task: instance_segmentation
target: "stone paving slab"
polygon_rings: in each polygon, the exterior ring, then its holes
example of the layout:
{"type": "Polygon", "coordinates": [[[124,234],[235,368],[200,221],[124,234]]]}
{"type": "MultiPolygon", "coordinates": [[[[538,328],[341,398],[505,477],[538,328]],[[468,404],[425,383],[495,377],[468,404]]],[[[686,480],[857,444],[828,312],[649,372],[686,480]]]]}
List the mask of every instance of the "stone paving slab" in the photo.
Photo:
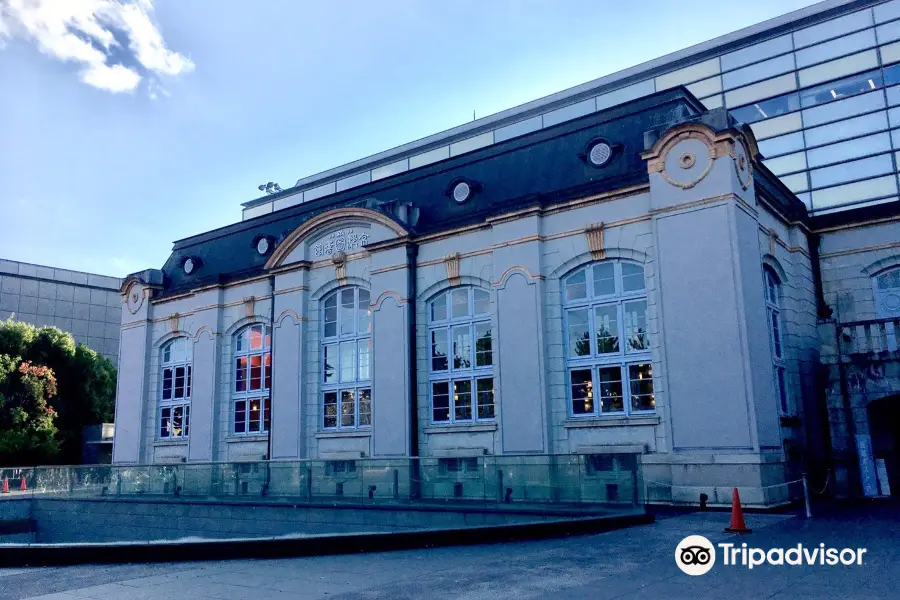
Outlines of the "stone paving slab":
{"type": "Polygon", "coordinates": [[[898,507],[870,506],[828,515],[809,521],[789,515],[745,515],[754,532],[748,536],[731,536],[722,530],[729,520],[726,513],[695,513],[660,519],[653,524],[605,533],[549,540],[365,554],[279,559],[140,565],[88,566],[0,571],[3,599],[38,598],[42,600],[130,600],[184,598],[235,600],[262,598],[304,600],[318,598],[345,600],[463,599],[467,600],[532,599],[640,599],[761,598],[784,600],[791,598],[896,600],[900,586],[900,511],[898,507]],[[675,547],[686,535],[702,534],[714,543],[729,541],[765,548],[803,545],[869,548],[863,567],[759,567],[752,569],[717,566],[705,576],[691,577],[680,572],[674,562],[675,547]]]}

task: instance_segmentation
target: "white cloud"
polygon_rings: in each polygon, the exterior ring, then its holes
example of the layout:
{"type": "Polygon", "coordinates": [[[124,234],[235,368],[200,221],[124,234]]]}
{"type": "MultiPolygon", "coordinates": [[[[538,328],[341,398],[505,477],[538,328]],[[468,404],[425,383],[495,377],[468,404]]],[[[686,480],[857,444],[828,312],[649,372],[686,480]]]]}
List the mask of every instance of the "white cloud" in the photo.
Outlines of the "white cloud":
{"type": "Polygon", "coordinates": [[[150,17],[153,11],[152,0],[4,0],[0,5],[0,49],[3,49],[4,39],[17,37],[33,42],[41,52],[56,59],[81,64],[80,79],[92,86],[115,93],[135,91],[145,75],[176,76],[194,70],[194,63],[188,58],[167,48],[161,33],[150,17]],[[111,50],[124,51],[114,35],[114,31],[128,38],[127,45],[135,64],[131,66],[110,63],[111,50]]]}
{"type": "Polygon", "coordinates": [[[112,92],[125,92],[134,90],[141,81],[141,76],[136,72],[121,65],[116,65],[96,64],[81,72],[81,79],[89,85],[112,92]]]}

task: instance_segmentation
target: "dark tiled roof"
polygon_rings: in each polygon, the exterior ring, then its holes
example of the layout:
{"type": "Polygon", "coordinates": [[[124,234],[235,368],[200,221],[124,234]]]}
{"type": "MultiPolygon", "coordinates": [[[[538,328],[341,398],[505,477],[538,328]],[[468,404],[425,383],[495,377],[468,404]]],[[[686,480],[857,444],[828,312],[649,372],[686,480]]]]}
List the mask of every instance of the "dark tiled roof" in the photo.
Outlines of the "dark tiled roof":
{"type": "MultiPolygon", "coordinates": [[[[682,121],[701,120],[718,131],[734,126],[734,121],[723,109],[704,113],[704,108],[685,88],[675,88],[446,160],[316,200],[178,241],[163,268],[165,284],[160,296],[172,295],[204,284],[226,282],[261,274],[267,257],[258,254],[253,245],[260,236],[271,236],[277,243],[311,217],[337,207],[358,206],[376,207],[391,203],[412,205],[418,209],[418,218],[411,229],[419,235],[483,221],[491,216],[535,205],[549,206],[570,199],[649,181],[646,166],[639,155],[657,134],[682,121]],[[592,167],[583,157],[590,143],[603,138],[616,148],[614,158],[603,168],[592,167]],[[460,177],[481,187],[465,204],[457,204],[447,194],[452,183],[460,177]],[[188,276],[180,267],[188,255],[200,260],[201,266],[188,276]]],[[[768,193],[784,198],[783,203],[800,202],[777,181],[772,182],[766,177],[768,193]]]]}

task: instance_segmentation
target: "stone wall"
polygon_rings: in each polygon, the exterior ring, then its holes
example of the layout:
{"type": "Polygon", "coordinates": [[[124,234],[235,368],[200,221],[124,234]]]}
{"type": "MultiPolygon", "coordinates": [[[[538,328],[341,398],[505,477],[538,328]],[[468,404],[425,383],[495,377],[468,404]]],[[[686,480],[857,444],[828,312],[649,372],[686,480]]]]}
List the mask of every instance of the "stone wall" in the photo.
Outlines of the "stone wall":
{"type": "Polygon", "coordinates": [[[193,537],[212,539],[279,536],[294,534],[329,534],[359,532],[385,532],[429,528],[445,528],[518,523],[552,519],[553,515],[536,515],[442,507],[432,510],[418,510],[406,508],[368,508],[356,506],[274,505],[219,503],[111,500],[75,500],[33,499],[32,513],[37,525],[36,542],[41,543],[63,543],[168,540],[193,537]]]}

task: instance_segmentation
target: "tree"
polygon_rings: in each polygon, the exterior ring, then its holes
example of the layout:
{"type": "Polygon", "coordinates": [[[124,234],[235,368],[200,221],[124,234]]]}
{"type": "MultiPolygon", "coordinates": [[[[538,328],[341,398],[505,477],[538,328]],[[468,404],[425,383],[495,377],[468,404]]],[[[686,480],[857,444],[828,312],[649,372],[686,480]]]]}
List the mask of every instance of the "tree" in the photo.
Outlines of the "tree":
{"type": "Polygon", "coordinates": [[[26,465],[47,463],[55,460],[59,453],[59,443],[56,438],[57,430],[54,424],[56,412],[48,403],[49,399],[55,396],[57,390],[55,377],[48,367],[36,366],[29,362],[5,355],[0,355],[0,464],[15,465],[26,465]]]}
{"type": "MultiPolygon", "coordinates": [[[[10,364],[27,362],[35,367],[47,367],[58,391],[53,400],[56,427],[55,438],[59,451],[56,460],[67,463],[80,463],[83,426],[112,421],[116,384],[116,371],[111,361],[82,345],[77,345],[71,335],[54,327],[37,327],[10,319],[0,322],[0,357],[6,357],[10,364]]],[[[0,460],[5,460],[0,448],[0,460]]],[[[28,460],[31,465],[38,460],[28,460]]]]}

